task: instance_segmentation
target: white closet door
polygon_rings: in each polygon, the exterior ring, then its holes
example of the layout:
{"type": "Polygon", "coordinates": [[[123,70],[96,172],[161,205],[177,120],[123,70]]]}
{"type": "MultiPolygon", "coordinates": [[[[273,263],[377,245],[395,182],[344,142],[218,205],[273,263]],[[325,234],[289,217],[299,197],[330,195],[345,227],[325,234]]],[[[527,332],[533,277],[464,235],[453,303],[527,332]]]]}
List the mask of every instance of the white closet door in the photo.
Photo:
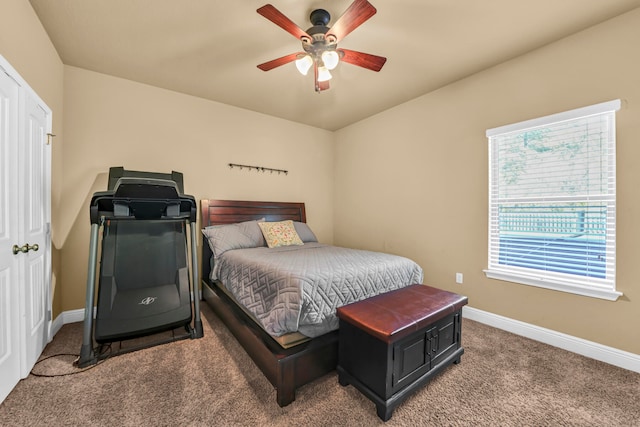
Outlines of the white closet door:
{"type": "Polygon", "coordinates": [[[19,242],[18,227],[18,187],[12,184],[17,183],[18,117],[18,101],[19,85],[0,68],[0,379],[0,403],[5,398],[21,378],[21,358],[19,322],[20,317],[19,308],[19,290],[18,286],[20,265],[24,263],[22,258],[13,254],[12,247],[19,242]]]}
{"type": "Polygon", "coordinates": [[[48,246],[46,242],[47,235],[46,200],[45,192],[46,184],[45,180],[47,149],[47,116],[42,107],[30,96],[26,93],[23,129],[25,133],[20,149],[18,163],[22,169],[19,173],[21,177],[19,184],[22,212],[19,216],[23,222],[20,227],[23,232],[23,244],[28,244],[31,249],[23,255],[25,263],[23,289],[25,293],[23,300],[23,318],[21,324],[25,328],[22,335],[24,346],[24,362],[22,366],[22,377],[27,376],[48,341],[48,330],[46,322],[48,295],[47,254],[48,246]]]}
{"type": "Polygon", "coordinates": [[[0,403],[4,400],[20,379],[27,377],[50,338],[51,318],[50,285],[51,279],[50,230],[50,174],[51,148],[47,143],[47,135],[51,129],[51,111],[2,56],[0,56],[0,324],[0,403]]]}

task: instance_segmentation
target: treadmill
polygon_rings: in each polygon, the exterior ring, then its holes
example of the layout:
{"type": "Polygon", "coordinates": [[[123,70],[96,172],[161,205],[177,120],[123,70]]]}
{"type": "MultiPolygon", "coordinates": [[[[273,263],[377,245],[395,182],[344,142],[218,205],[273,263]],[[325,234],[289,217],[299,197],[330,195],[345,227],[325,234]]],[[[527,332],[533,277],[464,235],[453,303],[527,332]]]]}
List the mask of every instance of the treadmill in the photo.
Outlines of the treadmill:
{"type": "MultiPolygon", "coordinates": [[[[90,205],[91,232],[84,321],[83,341],[77,365],[82,368],[114,354],[105,355],[102,347],[113,342],[128,340],[184,327],[184,332],[164,339],[156,344],[188,338],[199,338],[204,336],[195,286],[198,282],[196,239],[196,222],[197,208],[194,197],[183,194],[183,175],[174,171],[169,174],[126,170],[122,167],[111,167],[109,173],[108,190],[94,193],[90,205]],[[98,280],[95,325],[93,315],[96,276],[98,280]],[[97,275],[98,245],[101,239],[99,275],[97,275]],[[189,255],[187,232],[188,228],[190,232],[190,251],[189,255]],[[99,347],[94,350],[94,338],[99,347]],[[98,234],[102,228],[102,239],[98,234]]],[[[138,350],[133,348],[122,352],[138,350]]]]}

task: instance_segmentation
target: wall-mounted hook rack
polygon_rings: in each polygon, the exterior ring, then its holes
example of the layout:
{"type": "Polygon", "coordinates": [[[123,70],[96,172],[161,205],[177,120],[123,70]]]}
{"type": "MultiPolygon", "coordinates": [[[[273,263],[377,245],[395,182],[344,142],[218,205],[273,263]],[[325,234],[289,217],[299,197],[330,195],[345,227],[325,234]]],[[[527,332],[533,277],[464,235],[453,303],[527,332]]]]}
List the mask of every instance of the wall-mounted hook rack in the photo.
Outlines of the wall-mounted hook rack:
{"type": "Polygon", "coordinates": [[[231,169],[235,168],[239,168],[240,170],[247,169],[250,171],[252,170],[256,170],[258,172],[270,172],[272,175],[275,171],[279,174],[283,173],[288,176],[288,170],[269,168],[270,167],[256,166],[240,164],[230,163],[228,165],[231,169]]]}

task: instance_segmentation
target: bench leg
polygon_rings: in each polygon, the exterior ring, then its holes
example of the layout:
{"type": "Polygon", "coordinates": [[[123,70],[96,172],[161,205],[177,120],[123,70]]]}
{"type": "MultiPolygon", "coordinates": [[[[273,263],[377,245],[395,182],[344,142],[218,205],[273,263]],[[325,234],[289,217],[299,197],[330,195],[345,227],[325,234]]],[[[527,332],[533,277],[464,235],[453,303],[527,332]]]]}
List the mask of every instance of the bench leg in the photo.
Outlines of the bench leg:
{"type": "Polygon", "coordinates": [[[383,405],[376,405],[376,411],[378,416],[381,420],[386,422],[387,421],[391,418],[393,413],[393,409],[383,405]]]}
{"type": "Polygon", "coordinates": [[[344,376],[340,375],[338,377],[338,381],[340,385],[344,387],[344,386],[348,386],[350,384],[349,382],[344,376]]]}

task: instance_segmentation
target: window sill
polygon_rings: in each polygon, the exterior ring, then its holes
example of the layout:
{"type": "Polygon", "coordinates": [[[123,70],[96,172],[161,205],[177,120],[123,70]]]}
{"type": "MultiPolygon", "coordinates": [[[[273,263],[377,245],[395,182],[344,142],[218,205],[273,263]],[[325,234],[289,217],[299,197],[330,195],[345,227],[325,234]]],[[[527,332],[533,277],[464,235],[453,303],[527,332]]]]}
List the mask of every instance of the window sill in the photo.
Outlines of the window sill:
{"type": "Polygon", "coordinates": [[[487,278],[512,282],[532,286],[580,295],[614,301],[624,294],[615,290],[599,287],[579,284],[572,282],[564,282],[559,280],[547,279],[519,274],[508,271],[492,269],[483,270],[487,278]]]}

